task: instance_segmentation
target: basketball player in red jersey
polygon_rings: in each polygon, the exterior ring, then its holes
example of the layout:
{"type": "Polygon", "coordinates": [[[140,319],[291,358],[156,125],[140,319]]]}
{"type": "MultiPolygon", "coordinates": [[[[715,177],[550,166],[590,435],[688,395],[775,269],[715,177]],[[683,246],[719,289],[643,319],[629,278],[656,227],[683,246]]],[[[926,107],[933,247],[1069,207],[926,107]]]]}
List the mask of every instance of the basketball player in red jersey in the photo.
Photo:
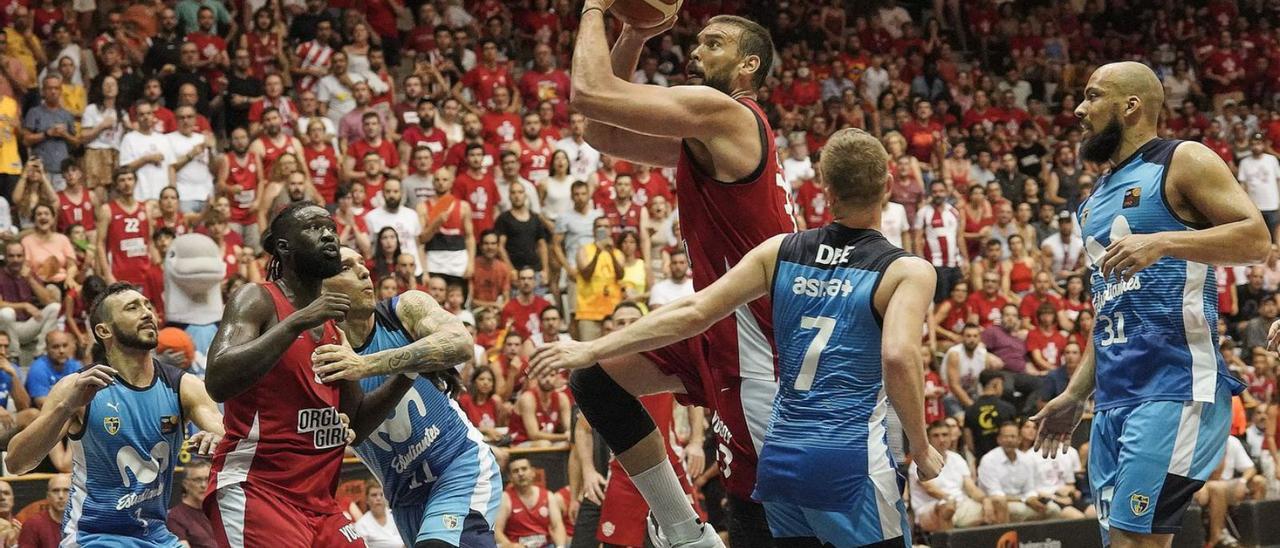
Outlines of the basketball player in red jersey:
{"type": "Polygon", "coordinates": [[[535,483],[535,471],[528,458],[519,458],[510,462],[508,467],[511,486],[505,490],[494,528],[498,547],[521,546],[565,546],[568,541],[562,515],[560,498],[546,488],[535,483]]]}
{"type": "Polygon", "coordinates": [[[322,280],[342,271],[335,221],[325,209],[309,202],[294,202],[275,216],[263,238],[263,248],[274,256],[268,283],[244,285],[231,298],[209,351],[206,385],[212,398],[224,404],[225,436],[216,451],[204,511],[210,517],[218,546],[332,547],[365,546],[334,497],[347,438],[340,412],[350,417],[357,441],[378,426],[411,385],[412,380],[399,375],[366,396],[354,380],[322,385],[313,369],[313,356],[322,345],[348,345],[333,321],[344,318],[351,302],[346,294],[322,292],[322,280]]]}
{"type": "Polygon", "coordinates": [[[258,157],[249,151],[250,141],[248,131],[241,127],[231,131],[231,148],[226,154],[225,161],[220,163],[217,178],[217,195],[224,195],[229,198],[230,204],[229,227],[241,236],[243,240],[256,248],[260,239],[256,208],[258,195],[262,174],[259,170],[260,164],[258,157]]]}
{"type": "MultiPolygon", "coordinates": [[[[700,34],[687,66],[690,85],[670,88],[629,83],[645,41],[673,26],[674,18],[649,30],[625,26],[610,55],[603,17],[613,0],[586,0],[573,59],[573,106],[590,120],[585,139],[603,153],[640,164],[675,168],[680,223],[694,270],[694,288],[702,288],[723,275],[750,250],[773,235],[795,231],[793,208],[765,115],[753,98],[772,61],[773,42],[764,27],[736,16],[714,16],[700,34]]],[[[772,545],[762,507],[749,499],[755,482],[756,449],[762,442],[776,388],[770,306],[763,298],[718,324],[701,337],[659,351],[604,362],[575,373],[571,385],[585,417],[596,426],[651,507],[661,537],[655,543],[676,546],[717,546],[721,543],[709,525],[699,524],[668,461],[660,433],[635,396],[672,391],[682,403],[711,408],[718,441],[717,458],[731,498],[729,534],[734,547],[772,545]]],[[[542,352],[572,352],[572,342],[545,347],[542,352]]]]}
{"type": "Polygon", "coordinates": [[[147,208],[134,198],[135,174],[131,171],[118,170],[113,176],[113,187],[116,197],[97,209],[96,225],[103,228],[96,233],[96,248],[97,272],[101,272],[108,285],[118,282],[127,282],[143,288],[147,287],[147,272],[151,267],[151,259],[149,254],[151,230],[147,208]]]}

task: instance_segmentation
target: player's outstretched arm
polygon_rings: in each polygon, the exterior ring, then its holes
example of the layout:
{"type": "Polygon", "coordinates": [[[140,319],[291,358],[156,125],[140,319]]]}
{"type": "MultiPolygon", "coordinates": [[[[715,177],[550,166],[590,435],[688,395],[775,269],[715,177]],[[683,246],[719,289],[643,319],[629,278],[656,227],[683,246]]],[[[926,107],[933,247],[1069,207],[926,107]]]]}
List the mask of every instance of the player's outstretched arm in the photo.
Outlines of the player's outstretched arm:
{"type": "MultiPolygon", "coordinates": [[[[588,9],[582,17],[573,59],[571,104],[589,119],[642,134],[650,136],[699,139],[741,131],[748,136],[754,136],[757,131],[756,121],[747,108],[726,94],[708,86],[691,86],[665,87],[632,83],[614,74],[604,27],[604,15],[599,9],[588,9]]],[[[588,0],[587,8],[599,4],[601,0],[588,0]]]]}
{"type": "Polygon", "coordinates": [[[660,348],[703,332],[716,322],[732,313],[735,308],[767,294],[771,283],[778,250],[785,235],[777,235],[756,247],[726,274],[711,285],[695,294],[675,301],[658,309],[627,328],[587,343],[572,341],[559,342],[539,348],[531,359],[530,376],[535,378],[556,369],[572,369],[586,367],[604,359],[660,348]]]}
{"type": "Polygon", "coordinates": [[[440,307],[433,298],[421,291],[412,290],[400,295],[396,310],[399,318],[416,340],[407,346],[383,351],[356,359],[329,359],[327,346],[317,350],[315,372],[324,383],[342,380],[357,380],[374,376],[413,372],[426,373],[447,369],[471,359],[474,346],[473,337],[459,318],[440,307]]]}
{"type": "Polygon", "coordinates": [[[223,417],[216,404],[209,395],[202,380],[194,375],[185,374],[181,376],[180,395],[184,415],[189,418],[201,431],[187,441],[192,447],[191,453],[206,456],[211,455],[218,442],[225,434],[223,417]]]}
{"type": "Polygon", "coordinates": [[[15,435],[10,441],[4,463],[9,474],[23,474],[35,468],[73,428],[81,428],[83,409],[101,389],[114,382],[115,370],[105,365],[96,365],[87,370],[67,376],[55,384],[36,419],[26,428],[15,435]]]}
{"type": "Polygon", "coordinates": [[[1037,437],[1032,450],[1040,451],[1044,457],[1053,457],[1069,450],[1071,438],[1082,417],[1086,402],[1094,390],[1096,382],[1095,371],[1095,355],[1093,342],[1091,337],[1086,343],[1079,366],[1063,392],[1051,400],[1034,416],[1030,419],[1038,425],[1037,437]]]}
{"type": "Polygon", "coordinates": [[[905,257],[894,261],[887,270],[875,297],[876,308],[883,314],[881,347],[884,387],[890,402],[898,414],[912,450],[912,459],[917,466],[920,480],[929,480],[937,475],[945,462],[941,455],[928,443],[924,418],[924,388],[922,360],[919,350],[921,325],[924,324],[936,285],[936,274],[931,264],[917,257],[905,257]]]}
{"type": "Polygon", "coordinates": [[[1208,224],[1210,229],[1131,235],[1112,241],[1101,263],[1101,272],[1105,277],[1115,273],[1127,278],[1165,256],[1214,265],[1235,265],[1261,263],[1269,253],[1270,236],[1259,211],[1222,159],[1209,148],[1198,142],[1184,142],[1173,153],[1166,180],[1165,193],[1172,209],[1193,221],[1208,224]]]}

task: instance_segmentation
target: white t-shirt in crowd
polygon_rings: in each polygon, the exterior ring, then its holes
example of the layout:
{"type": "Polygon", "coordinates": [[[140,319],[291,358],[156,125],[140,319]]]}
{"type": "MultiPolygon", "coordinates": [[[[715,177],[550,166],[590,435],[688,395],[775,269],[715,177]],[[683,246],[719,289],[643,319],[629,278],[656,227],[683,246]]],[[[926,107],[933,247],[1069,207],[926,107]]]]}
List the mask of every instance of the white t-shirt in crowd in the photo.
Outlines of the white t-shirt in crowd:
{"type": "MultiPolygon", "coordinates": [[[[342,117],[354,109],[356,104],[352,91],[342,84],[337,78],[331,74],[320,79],[316,86],[317,99],[327,105],[327,117],[337,125],[342,117]]],[[[352,83],[365,80],[360,75],[353,73],[347,73],[352,83]]]]}
{"type": "Polygon", "coordinates": [[[390,212],[384,207],[373,208],[364,215],[364,219],[368,228],[370,239],[377,245],[378,233],[384,228],[390,226],[395,230],[399,238],[402,252],[413,254],[416,262],[416,275],[422,275],[423,261],[419,250],[423,247],[416,241],[422,229],[421,221],[416,211],[402,204],[395,212],[390,212]]]}
{"type": "Polygon", "coordinates": [[[392,514],[388,511],[386,515],[386,523],[380,525],[371,512],[365,513],[354,525],[355,530],[363,539],[368,548],[404,548],[404,543],[394,522],[392,514]]]}
{"type": "Polygon", "coordinates": [[[648,304],[652,308],[656,308],[669,303],[686,296],[694,294],[695,291],[690,276],[686,276],[682,282],[678,283],[669,278],[656,282],[650,292],[650,296],[648,304]]]}
{"type": "MultiPolygon", "coordinates": [[[[967,497],[964,491],[964,481],[972,476],[967,462],[962,456],[953,451],[946,451],[944,466],[939,475],[928,483],[939,489],[949,497],[967,497]]],[[[925,490],[918,477],[916,464],[912,463],[908,474],[910,481],[910,494],[913,506],[919,511],[928,507],[938,501],[925,490]]]]}
{"type": "Polygon", "coordinates": [[[565,137],[556,143],[556,148],[564,151],[568,154],[570,161],[570,174],[573,180],[586,180],[599,169],[600,161],[600,152],[585,141],[578,143],[571,137],[565,137]]]}
{"type": "Polygon", "coordinates": [[[989,496],[1005,496],[1020,498],[1035,494],[1038,488],[1037,469],[1032,459],[1024,458],[1015,451],[1015,460],[1009,460],[1002,448],[996,447],[983,456],[978,467],[979,487],[989,496]]]}
{"type": "Polygon", "coordinates": [[[1075,474],[1081,471],[1082,467],[1078,451],[1073,447],[1068,447],[1067,453],[1058,455],[1052,458],[1044,458],[1039,451],[1025,451],[1020,454],[1019,459],[1025,458],[1035,462],[1038,471],[1039,483],[1038,489],[1045,494],[1050,494],[1063,486],[1075,484],[1075,474]]]}
{"type": "Polygon", "coordinates": [[[1238,161],[1238,178],[1244,186],[1251,199],[1260,211],[1271,211],[1280,210],[1280,163],[1274,155],[1265,153],[1260,156],[1247,156],[1238,161]]]}
{"type": "Polygon", "coordinates": [[[888,202],[882,210],[881,232],[890,243],[900,248],[903,248],[903,233],[910,230],[909,221],[907,217],[905,208],[903,205],[893,202],[888,202]]]}
{"type": "Polygon", "coordinates": [[[150,163],[144,164],[135,171],[136,181],[134,196],[139,201],[158,200],[161,192],[169,183],[169,166],[176,158],[165,134],[154,132],[146,134],[133,130],[124,136],[120,149],[119,164],[125,165],[150,154],[161,153],[165,159],[159,165],[150,163]]]}
{"type": "Polygon", "coordinates": [[[99,109],[98,105],[89,103],[81,117],[81,127],[86,131],[96,127],[109,117],[115,118],[115,122],[101,132],[91,141],[84,146],[89,149],[119,149],[126,127],[123,122],[128,119],[127,112],[118,108],[113,112],[109,110],[105,112],[99,109]]]}
{"type": "MultiPolygon", "coordinates": [[[[212,152],[207,146],[204,151],[182,167],[176,174],[176,185],[179,195],[179,199],[183,201],[208,201],[213,192],[214,186],[214,178],[210,167],[212,152]]],[[[166,135],[170,143],[173,159],[169,162],[176,167],[178,159],[184,156],[199,144],[205,142],[207,136],[198,132],[194,132],[189,136],[185,136],[176,131],[166,135]]]]}
{"type": "Polygon", "coordinates": [[[1242,475],[1254,466],[1253,460],[1249,457],[1248,453],[1239,439],[1234,436],[1228,436],[1224,457],[1223,470],[1220,479],[1225,480],[1229,480],[1234,479],[1242,475]]]}

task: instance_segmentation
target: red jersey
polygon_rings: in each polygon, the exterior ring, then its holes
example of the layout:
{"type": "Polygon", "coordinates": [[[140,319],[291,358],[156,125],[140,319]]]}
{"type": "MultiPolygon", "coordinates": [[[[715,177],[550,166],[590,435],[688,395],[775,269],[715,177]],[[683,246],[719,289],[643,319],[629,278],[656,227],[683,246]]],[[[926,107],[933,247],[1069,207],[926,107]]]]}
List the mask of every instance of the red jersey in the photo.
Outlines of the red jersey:
{"type": "MultiPolygon", "coordinates": [[[[334,497],[346,444],[344,427],[338,416],[339,386],[319,383],[312,369],[311,354],[321,345],[338,343],[337,329],[333,321],[326,321],[318,338],[311,329],[298,336],[273,367],[249,389],[224,402],[224,425],[227,432],[216,449],[209,483],[210,495],[218,488],[247,482],[278,493],[288,493],[290,502],[300,508],[316,513],[326,514],[338,511],[334,497]]],[[[261,285],[270,294],[280,322],[296,309],[273,281],[261,285]]]]}
{"type": "MultiPolygon", "coordinates": [[[[453,167],[460,171],[464,171],[467,169],[465,152],[466,148],[470,143],[463,141],[450,146],[444,156],[444,166],[453,167]]],[[[493,166],[500,153],[496,147],[486,142],[482,144],[484,151],[484,155],[482,163],[483,168],[488,169],[493,166]]]]}
{"type": "MultiPolygon", "coordinates": [[[[945,409],[942,402],[942,398],[938,396],[926,396],[925,401],[925,424],[931,424],[946,417],[945,409]]],[[[925,388],[925,395],[940,389],[947,389],[939,374],[935,371],[930,370],[925,372],[924,378],[925,388]]]]}
{"type": "MultiPolygon", "coordinates": [[[[438,127],[422,128],[418,123],[406,127],[402,136],[402,141],[409,145],[411,151],[421,146],[427,147],[432,153],[433,164],[435,168],[442,167],[445,157],[445,152],[448,146],[447,135],[438,127]]],[[[410,164],[410,175],[416,171],[410,164]]],[[[411,162],[412,157],[404,159],[411,162]]]]}
{"type": "Polygon", "coordinates": [[[517,140],[521,133],[522,122],[518,115],[508,112],[489,112],[481,115],[482,133],[484,140],[488,143],[506,144],[517,140]]]}
{"type": "Polygon", "coordinates": [[[487,172],[478,178],[473,176],[468,170],[460,170],[455,178],[455,184],[452,189],[452,193],[455,197],[467,201],[470,205],[474,233],[479,234],[493,227],[497,214],[496,207],[500,196],[491,172],[487,172]]]}
{"type": "Polygon", "coordinates": [[[532,507],[526,505],[520,497],[517,490],[514,486],[507,489],[505,494],[511,502],[511,514],[507,521],[504,535],[513,542],[525,546],[544,546],[550,543],[550,512],[548,503],[549,491],[536,485],[532,487],[539,492],[536,501],[532,507]]]}
{"type": "Polygon", "coordinates": [[[541,327],[540,314],[551,305],[545,298],[535,295],[528,305],[522,304],[518,298],[512,298],[503,307],[500,314],[500,325],[511,325],[511,329],[525,339],[533,337],[541,337],[541,327]]]}
{"type": "Polygon", "coordinates": [[[132,282],[140,285],[144,283],[144,277],[151,264],[149,253],[149,237],[151,230],[146,208],[140,203],[135,204],[133,211],[125,211],[117,201],[113,200],[109,202],[111,219],[107,229],[106,245],[113,275],[119,280],[132,282]]]}
{"type": "MultiPolygon", "coordinates": [[[[678,217],[693,270],[694,289],[703,289],[724,275],[750,251],[772,236],[795,231],[794,207],[790,200],[790,187],[783,176],[772,131],[764,113],[753,99],[739,98],[739,102],[748,107],[757,120],[763,149],[759,167],[745,179],[728,183],[715,180],[694,163],[682,146],[676,172],[676,195],[679,205],[678,217]]],[[[743,314],[736,314],[714,324],[706,333],[709,341],[706,362],[714,365],[719,373],[713,381],[718,390],[703,395],[708,402],[714,404],[713,427],[724,451],[717,451],[727,490],[741,497],[749,497],[754,488],[757,456],[744,409],[748,404],[753,417],[767,417],[771,414],[772,397],[748,403],[741,397],[743,379],[751,379],[753,386],[776,386],[775,363],[773,357],[772,312],[768,298],[761,298],[749,304],[750,320],[743,314]]]]}
{"type": "Polygon", "coordinates": [[[649,201],[655,196],[662,196],[667,199],[668,204],[674,206],[674,199],[671,192],[670,183],[665,176],[661,175],[661,170],[655,168],[649,170],[648,179],[642,182],[638,177],[633,179],[633,201],[641,206],[647,206],[649,201]]]}
{"type": "Polygon", "coordinates": [[[58,192],[59,206],[57,228],[58,232],[65,232],[70,226],[77,225],[83,226],[87,232],[95,229],[96,221],[94,209],[89,192],[82,188],[78,199],[74,202],[66,191],[58,192]]]}
{"type": "Polygon", "coordinates": [[[462,76],[461,82],[463,86],[471,90],[476,103],[486,108],[492,108],[492,102],[496,88],[503,87],[510,89],[514,88],[512,80],[506,68],[500,65],[494,68],[489,68],[482,65],[477,65],[462,76]]]}
{"type": "Polygon", "coordinates": [[[796,191],[796,201],[803,213],[803,218],[806,228],[812,229],[822,227],[832,222],[833,216],[826,202],[826,196],[820,187],[812,180],[807,180],[796,191]]]}
{"type": "Polygon", "coordinates": [[[374,145],[366,139],[352,141],[348,148],[347,156],[355,159],[359,165],[362,165],[364,156],[370,152],[374,153],[383,159],[386,166],[390,169],[396,169],[400,164],[400,160],[398,151],[395,145],[389,139],[382,139],[378,145],[374,145]]]}
{"type": "Polygon", "coordinates": [[[153,220],[156,229],[161,228],[169,228],[177,235],[182,235],[192,231],[180,212],[176,218],[172,220],[166,219],[163,215],[153,220]]]}
{"type": "Polygon", "coordinates": [[[470,393],[463,392],[458,399],[459,406],[466,414],[471,423],[478,428],[493,428],[497,426],[498,410],[497,401],[491,397],[480,402],[473,400],[470,393]]]}
{"type": "Polygon", "coordinates": [[[256,205],[260,180],[257,170],[256,157],[251,153],[247,152],[242,161],[234,152],[226,152],[226,160],[228,168],[227,186],[236,185],[242,189],[230,196],[230,222],[241,225],[248,225],[257,222],[257,214],[256,205]]]}
{"type": "Polygon", "coordinates": [[[619,209],[616,199],[607,202],[600,208],[604,218],[609,218],[612,235],[616,237],[627,230],[638,231],[640,227],[642,207],[633,201],[628,201],[626,210],[624,211],[619,209]]]}
{"type": "Polygon", "coordinates": [[[520,176],[535,183],[547,177],[550,173],[552,157],[556,149],[554,143],[545,137],[538,137],[532,146],[523,138],[516,141],[519,150],[520,176]]]}
{"type": "MultiPolygon", "coordinates": [[[[187,35],[186,40],[196,45],[200,61],[205,62],[212,61],[219,56],[227,52],[227,45],[225,39],[215,34],[206,34],[202,32],[194,32],[187,35]]],[[[224,74],[222,70],[217,68],[207,68],[203,72],[214,94],[221,93],[221,84],[217,83],[224,74]]]]}
{"type": "MultiPolygon", "coordinates": [[[[549,392],[545,404],[541,398],[542,392],[537,386],[535,381],[532,386],[524,391],[533,395],[535,399],[535,421],[540,432],[553,433],[561,425],[560,408],[560,401],[567,396],[563,393],[556,391],[549,392]]],[[[530,440],[529,433],[526,431],[522,417],[518,412],[512,412],[508,423],[512,446],[530,440]]]]}
{"type": "Polygon", "coordinates": [[[1004,296],[997,294],[992,298],[989,298],[982,292],[971,293],[967,300],[970,310],[978,315],[978,324],[984,329],[1001,321],[1001,310],[1008,302],[1004,296]]]}
{"type": "Polygon", "coordinates": [[[250,72],[255,78],[261,80],[268,74],[278,73],[279,71],[276,65],[277,55],[281,50],[282,46],[279,35],[270,31],[264,33],[256,32],[246,32],[245,37],[252,62],[250,72]]]}
{"type": "Polygon", "coordinates": [[[555,109],[556,117],[560,119],[567,107],[571,84],[568,74],[564,70],[553,69],[545,73],[534,70],[527,70],[520,79],[518,86],[522,98],[525,105],[537,105],[544,101],[549,101],[555,109]]]}
{"type": "Polygon", "coordinates": [[[285,141],[278,145],[275,143],[265,134],[259,137],[259,142],[261,142],[263,147],[262,165],[266,175],[270,176],[275,163],[283,155],[291,151],[293,139],[282,133],[281,136],[285,141]]]}
{"type": "Polygon", "coordinates": [[[327,204],[335,203],[336,199],[336,191],[339,183],[338,178],[338,172],[341,167],[334,148],[330,143],[322,143],[322,148],[318,151],[312,145],[304,148],[304,159],[312,177],[312,181],[317,190],[324,198],[327,204]]]}
{"type": "Polygon", "coordinates": [[[1035,292],[1032,292],[1025,295],[1022,299],[1019,306],[1019,313],[1021,317],[1031,319],[1034,325],[1037,321],[1037,311],[1040,306],[1045,303],[1051,304],[1056,312],[1064,308],[1062,297],[1054,293],[1049,293],[1042,297],[1035,292]]]}
{"type": "Polygon", "coordinates": [[[1043,356],[1053,367],[1061,366],[1061,355],[1068,341],[1066,337],[1054,326],[1047,334],[1038,328],[1030,330],[1026,339],[1026,345],[1028,353],[1039,349],[1043,356]]]}

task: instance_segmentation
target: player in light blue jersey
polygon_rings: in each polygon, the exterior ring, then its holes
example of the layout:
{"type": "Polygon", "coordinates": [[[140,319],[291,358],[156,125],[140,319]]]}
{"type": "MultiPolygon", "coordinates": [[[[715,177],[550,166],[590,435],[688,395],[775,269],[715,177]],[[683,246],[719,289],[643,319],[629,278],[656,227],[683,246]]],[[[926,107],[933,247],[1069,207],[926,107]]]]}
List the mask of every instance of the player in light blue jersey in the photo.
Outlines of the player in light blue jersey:
{"type": "Polygon", "coordinates": [[[73,463],[72,486],[62,524],[62,546],[179,546],[179,539],[166,528],[167,507],[171,497],[173,470],[183,441],[185,424],[189,419],[204,431],[188,440],[198,454],[209,455],[223,433],[222,416],[199,378],[155,361],[153,351],[157,343],[157,318],[149,300],[130,284],[112,284],[91,306],[90,322],[95,339],[94,356],[96,364],[56,382],[37,420],[11,440],[6,463],[10,472],[20,474],[33,469],[64,436],[70,436],[73,463]]]}
{"type": "Polygon", "coordinates": [[[1048,456],[1066,448],[1091,393],[1095,399],[1088,467],[1104,542],[1119,547],[1169,546],[1190,500],[1221,460],[1230,424],[1232,395],[1245,388],[1227,369],[1218,351],[1215,266],[1260,262],[1268,255],[1270,238],[1262,218],[1225,163],[1204,144],[1157,138],[1157,120],[1164,101],[1162,85],[1151,69],[1139,63],[1125,62],[1102,65],[1091,75],[1077,110],[1086,138],[1080,152],[1084,159],[1110,166],[1078,211],[1090,272],[1096,323],[1077,373],[1064,393],[1050,401],[1034,419],[1040,423],[1036,447],[1048,456]]]}
{"type": "Polygon", "coordinates": [[[322,346],[315,351],[316,374],[326,383],[336,378],[358,379],[365,391],[375,390],[393,374],[402,373],[414,377],[412,386],[392,413],[356,448],[356,453],[382,484],[392,510],[393,519],[406,545],[427,548],[459,547],[475,548],[496,546],[492,527],[502,496],[500,469],[490,448],[449,394],[459,388],[452,367],[471,358],[474,339],[459,318],[441,308],[428,294],[413,290],[379,303],[375,301],[373,286],[361,255],[349,248],[342,248],[342,272],[324,282],[326,290],[348,295],[352,304],[340,326],[345,346],[322,346]]]}
{"type": "Polygon", "coordinates": [[[763,501],[771,532],[780,544],[820,543],[837,546],[910,546],[910,528],[901,496],[902,485],[887,444],[886,415],[890,401],[900,418],[922,481],[934,478],[944,465],[943,456],[928,444],[923,415],[923,384],[919,337],[937,280],[932,265],[890,244],[879,232],[882,195],[888,191],[887,154],[878,141],[862,130],[844,129],[831,136],[818,169],[836,221],[826,227],[771,238],[750,252],[723,277],[694,295],[665,306],[627,328],[588,343],[562,342],[542,347],[533,354],[531,377],[559,368],[581,368],[611,357],[659,348],[701,332],[742,305],[767,295],[771,300],[780,386],[760,455],[755,497],[763,501]]]}

